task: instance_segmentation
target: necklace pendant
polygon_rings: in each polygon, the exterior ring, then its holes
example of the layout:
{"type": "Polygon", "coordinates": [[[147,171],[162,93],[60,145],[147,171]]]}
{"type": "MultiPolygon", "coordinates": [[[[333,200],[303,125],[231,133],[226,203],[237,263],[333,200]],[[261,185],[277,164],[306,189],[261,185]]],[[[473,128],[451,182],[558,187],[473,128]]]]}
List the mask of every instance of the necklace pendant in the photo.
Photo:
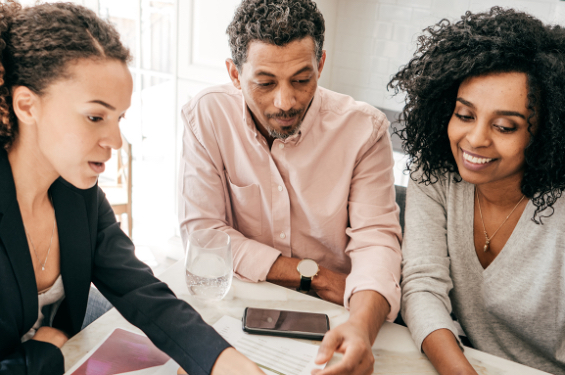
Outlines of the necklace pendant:
{"type": "Polygon", "coordinates": [[[486,252],[488,249],[488,243],[484,245],[484,247],[483,251],[486,252]]]}
{"type": "Polygon", "coordinates": [[[46,270],[45,269],[45,266],[42,266],[42,271],[46,270]]]}

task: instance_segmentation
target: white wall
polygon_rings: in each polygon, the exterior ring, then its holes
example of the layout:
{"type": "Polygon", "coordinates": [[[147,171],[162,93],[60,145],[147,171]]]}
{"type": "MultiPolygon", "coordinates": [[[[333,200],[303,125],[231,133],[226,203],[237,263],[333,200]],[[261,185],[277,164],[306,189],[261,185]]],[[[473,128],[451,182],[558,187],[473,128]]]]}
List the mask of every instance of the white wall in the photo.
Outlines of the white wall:
{"type": "Polygon", "coordinates": [[[362,100],[379,107],[399,111],[403,105],[402,98],[392,98],[391,93],[386,91],[386,85],[392,76],[400,67],[408,62],[416,48],[416,39],[422,29],[443,19],[457,20],[468,10],[475,11],[484,11],[495,5],[527,11],[547,23],[565,24],[565,3],[557,0],[339,0],[338,5],[334,51],[332,56],[331,89],[353,96],[356,100],[362,100]]]}

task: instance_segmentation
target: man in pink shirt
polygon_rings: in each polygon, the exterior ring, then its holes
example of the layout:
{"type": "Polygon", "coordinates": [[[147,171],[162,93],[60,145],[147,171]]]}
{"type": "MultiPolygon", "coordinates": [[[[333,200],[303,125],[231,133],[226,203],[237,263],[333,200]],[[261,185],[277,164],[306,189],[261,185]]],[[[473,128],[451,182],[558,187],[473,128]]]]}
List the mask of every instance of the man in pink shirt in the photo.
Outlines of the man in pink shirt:
{"type": "Polygon", "coordinates": [[[326,334],[317,359],[322,363],[330,359],[334,351],[346,353],[340,363],[326,368],[320,374],[371,374],[374,367],[371,347],[384,320],[394,321],[399,309],[400,243],[399,209],[395,202],[392,149],[385,115],[371,106],[317,86],[326,56],[323,50],[324,22],[322,15],[311,0],[243,0],[228,28],[232,57],[226,64],[232,84],[205,89],[183,107],[182,114],[185,123],[181,169],[180,226],[185,245],[189,232],[211,227],[224,231],[231,236],[235,276],[252,282],[267,281],[305,291],[314,290],[321,298],[347,306],[351,312],[349,320],[326,334]]]}

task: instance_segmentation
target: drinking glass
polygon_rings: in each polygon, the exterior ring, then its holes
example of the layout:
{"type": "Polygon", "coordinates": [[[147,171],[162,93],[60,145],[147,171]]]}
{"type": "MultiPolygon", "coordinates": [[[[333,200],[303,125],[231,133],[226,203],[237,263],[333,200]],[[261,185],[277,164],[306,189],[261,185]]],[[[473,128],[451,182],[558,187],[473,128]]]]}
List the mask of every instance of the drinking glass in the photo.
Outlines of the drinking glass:
{"type": "Polygon", "coordinates": [[[221,231],[214,229],[205,229],[195,231],[191,233],[188,240],[185,263],[186,281],[190,294],[197,296],[198,298],[210,300],[221,300],[228,292],[232,282],[233,270],[232,266],[231,241],[229,235],[221,231]]]}

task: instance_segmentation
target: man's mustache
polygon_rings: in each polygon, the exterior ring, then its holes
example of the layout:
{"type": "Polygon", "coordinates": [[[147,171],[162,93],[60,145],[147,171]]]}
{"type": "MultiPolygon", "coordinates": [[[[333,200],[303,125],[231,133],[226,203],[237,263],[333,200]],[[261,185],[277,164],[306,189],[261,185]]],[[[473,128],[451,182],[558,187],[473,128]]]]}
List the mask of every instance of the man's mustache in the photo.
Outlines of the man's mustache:
{"type": "Polygon", "coordinates": [[[278,118],[285,119],[294,117],[301,114],[303,111],[303,109],[292,109],[288,111],[281,111],[277,113],[273,114],[266,114],[267,119],[278,118]]]}

